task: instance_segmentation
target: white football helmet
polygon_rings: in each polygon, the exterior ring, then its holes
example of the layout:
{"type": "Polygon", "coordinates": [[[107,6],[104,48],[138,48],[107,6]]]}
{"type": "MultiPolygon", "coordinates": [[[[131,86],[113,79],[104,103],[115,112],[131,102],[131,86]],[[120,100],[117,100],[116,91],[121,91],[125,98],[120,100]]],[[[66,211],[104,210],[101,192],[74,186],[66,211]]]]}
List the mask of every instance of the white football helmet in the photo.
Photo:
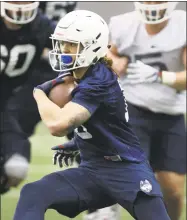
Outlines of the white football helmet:
{"type": "Polygon", "coordinates": [[[141,19],[144,23],[151,24],[157,24],[162,22],[170,18],[171,14],[175,8],[178,3],[179,2],[171,2],[167,1],[169,2],[158,2],[158,4],[146,4],[142,2],[134,2],[135,8],[136,11],[138,12],[141,19]]]}
{"type": "Polygon", "coordinates": [[[1,17],[3,17],[8,21],[15,24],[26,24],[30,22],[36,17],[38,9],[39,3],[40,2],[34,2],[26,4],[17,4],[10,2],[12,3],[6,2],[1,2],[1,17]]]}
{"type": "Polygon", "coordinates": [[[54,32],[51,37],[52,40],[53,50],[49,52],[50,63],[54,71],[59,71],[61,72],[65,71],[72,70],[83,67],[87,67],[96,62],[102,57],[106,55],[108,49],[109,37],[109,31],[108,26],[104,20],[100,16],[93,12],[85,10],[76,10],[69,13],[64,16],[58,23],[54,32]],[[59,49],[59,45],[61,41],[76,43],[78,45],[76,54],[68,54],[62,53],[59,49]],[[72,56],[76,56],[75,62],[72,62],[72,56]],[[81,52],[80,50],[79,52],[81,43],[83,48],[81,52]]]}

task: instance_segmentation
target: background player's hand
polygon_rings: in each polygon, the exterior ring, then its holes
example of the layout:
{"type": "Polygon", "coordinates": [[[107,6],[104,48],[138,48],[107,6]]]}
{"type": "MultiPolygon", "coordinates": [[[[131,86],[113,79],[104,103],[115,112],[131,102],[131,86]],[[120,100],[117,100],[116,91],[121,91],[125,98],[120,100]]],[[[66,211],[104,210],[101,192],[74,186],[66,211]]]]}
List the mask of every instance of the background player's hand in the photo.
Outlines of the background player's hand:
{"type": "Polygon", "coordinates": [[[67,72],[69,73],[62,74],[60,75],[56,78],[52,80],[46,82],[35,87],[35,89],[39,89],[43,91],[46,95],[48,95],[52,88],[59,84],[64,83],[64,77],[69,76],[67,75],[71,75],[71,72],[67,72]]]}
{"type": "Polygon", "coordinates": [[[55,166],[58,162],[59,167],[67,166],[71,166],[73,163],[78,154],[80,153],[79,150],[63,149],[62,147],[64,146],[60,145],[58,146],[53,147],[50,149],[55,150],[55,152],[53,156],[53,163],[55,166]]]}
{"type": "Polygon", "coordinates": [[[127,84],[133,84],[146,83],[161,82],[161,75],[159,71],[155,68],[151,66],[147,65],[140,61],[136,61],[136,63],[130,63],[128,66],[127,70],[127,74],[125,77],[125,81],[123,81],[127,84]]]}

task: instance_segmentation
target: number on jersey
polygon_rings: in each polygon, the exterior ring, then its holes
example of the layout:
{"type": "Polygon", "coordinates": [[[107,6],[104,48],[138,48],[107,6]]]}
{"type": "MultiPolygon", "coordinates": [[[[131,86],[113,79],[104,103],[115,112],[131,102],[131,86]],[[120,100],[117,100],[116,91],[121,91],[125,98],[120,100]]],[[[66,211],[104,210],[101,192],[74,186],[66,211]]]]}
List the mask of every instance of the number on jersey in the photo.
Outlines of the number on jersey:
{"type": "Polygon", "coordinates": [[[12,48],[9,52],[6,46],[4,45],[0,45],[1,55],[1,57],[7,58],[7,57],[9,58],[7,64],[1,59],[0,65],[1,67],[1,72],[4,71],[7,76],[12,77],[16,77],[21,75],[25,73],[28,69],[35,55],[36,49],[35,45],[27,44],[25,45],[17,45],[12,48]],[[23,61],[19,60],[21,55],[25,55],[23,61]],[[21,64],[21,65],[18,64],[22,63],[21,64]]]}
{"type": "Polygon", "coordinates": [[[76,2],[72,1],[63,1],[61,2],[46,2],[46,6],[45,13],[48,17],[49,18],[56,21],[59,21],[60,19],[61,18],[71,11],[75,10],[76,4],[76,2]]]}
{"type": "Polygon", "coordinates": [[[146,64],[151,66],[154,67],[160,71],[167,71],[168,69],[165,63],[162,62],[162,53],[158,52],[156,53],[151,53],[145,54],[135,55],[135,61],[139,60],[146,64]]]}

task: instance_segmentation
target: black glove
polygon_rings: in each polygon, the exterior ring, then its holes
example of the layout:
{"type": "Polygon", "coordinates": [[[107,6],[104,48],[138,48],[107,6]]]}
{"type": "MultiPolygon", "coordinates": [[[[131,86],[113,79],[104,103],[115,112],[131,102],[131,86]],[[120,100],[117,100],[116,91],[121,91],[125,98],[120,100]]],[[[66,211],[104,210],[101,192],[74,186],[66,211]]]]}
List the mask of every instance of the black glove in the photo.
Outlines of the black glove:
{"type": "Polygon", "coordinates": [[[52,88],[59,84],[64,83],[64,77],[71,75],[73,74],[71,72],[67,72],[67,73],[60,74],[58,77],[52,80],[46,82],[42,84],[36,86],[34,89],[38,89],[42,90],[48,97],[48,95],[52,88]]]}
{"type": "Polygon", "coordinates": [[[67,166],[71,166],[73,163],[76,157],[80,154],[79,150],[75,144],[74,140],[73,139],[69,142],[65,143],[66,144],[56,146],[51,148],[53,150],[55,150],[55,152],[53,156],[53,164],[56,165],[58,160],[59,167],[60,166],[62,169],[63,165],[67,166]]]}

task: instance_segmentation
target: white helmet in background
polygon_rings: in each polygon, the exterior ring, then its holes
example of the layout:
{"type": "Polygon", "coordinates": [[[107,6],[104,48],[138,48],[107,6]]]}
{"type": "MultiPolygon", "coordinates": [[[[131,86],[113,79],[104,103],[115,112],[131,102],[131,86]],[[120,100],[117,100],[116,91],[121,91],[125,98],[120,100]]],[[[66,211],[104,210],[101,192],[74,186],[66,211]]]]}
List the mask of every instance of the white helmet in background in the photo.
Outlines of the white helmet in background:
{"type": "Polygon", "coordinates": [[[19,4],[11,2],[1,2],[1,17],[3,17],[8,21],[15,24],[26,24],[32,21],[36,17],[38,9],[39,3],[40,2],[29,2],[25,4],[25,2],[23,3],[20,2],[19,4]]]}
{"type": "Polygon", "coordinates": [[[53,46],[53,50],[49,52],[49,56],[51,67],[52,65],[53,70],[62,72],[65,71],[72,70],[83,67],[87,67],[96,62],[102,57],[106,55],[108,49],[109,37],[109,31],[108,26],[102,17],[93,12],[85,10],[76,10],[69,13],[62,18],[58,23],[54,32],[51,37],[53,46]],[[69,54],[61,53],[59,49],[59,45],[61,41],[76,43],[78,45],[76,54],[69,54]],[[71,56],[76,56],[76,60],[72,63],[71,56]],[[80,51],[80,45],[84,48],[80,51]]]}
{"type": "Polygon", "coordinates": [[[144,23],[151,24],[157,24],[162,22],[170,18],[171,14],[175,8],[178,3],[179,2],[171,2],[167,1],[169,2],[146,2],[148,3],[140,2],[134,2],[135,8],[136,11],[138,12],[141,19],[144,23]]]}

